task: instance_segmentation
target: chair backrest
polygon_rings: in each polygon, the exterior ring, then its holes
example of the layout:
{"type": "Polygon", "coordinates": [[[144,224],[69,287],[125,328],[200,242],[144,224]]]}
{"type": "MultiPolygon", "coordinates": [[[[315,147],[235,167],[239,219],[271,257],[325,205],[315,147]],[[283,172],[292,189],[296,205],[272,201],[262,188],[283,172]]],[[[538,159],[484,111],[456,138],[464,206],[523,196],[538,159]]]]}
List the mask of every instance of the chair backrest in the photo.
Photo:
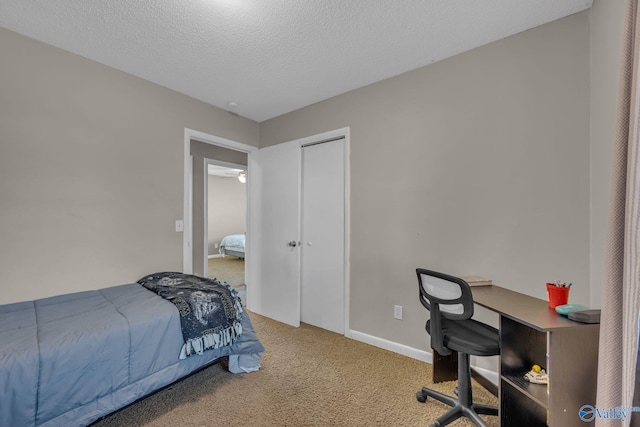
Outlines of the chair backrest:
{"type": "Polygon", "coordinates": [[[470,287],[467,282],[460,278],[429,270],[418,268],[416,270],[419,286],[419,292],[420,301],[424,307],[431,311],[434,304],[438,306],[438,311],[443,318],[454,320],[465,320],[471,318],[474,312],[473,298],[471,292],[470,287]]]}

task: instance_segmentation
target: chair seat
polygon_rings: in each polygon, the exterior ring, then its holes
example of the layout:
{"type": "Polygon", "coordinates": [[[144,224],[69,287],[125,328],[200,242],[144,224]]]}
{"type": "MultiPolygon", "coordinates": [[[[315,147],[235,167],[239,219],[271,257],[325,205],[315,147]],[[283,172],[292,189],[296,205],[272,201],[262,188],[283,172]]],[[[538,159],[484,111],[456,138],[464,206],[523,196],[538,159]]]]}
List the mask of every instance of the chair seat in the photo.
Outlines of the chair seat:
{"type": "MultiPolygon", "coordinates": [[[[500,354],[499,339],[499,335],[498,330],[490,326],[471,319],[465,320],[456,320],[442,319],[443,342],[445,347],[453,351],[465,353],[478,356],[491,356],[500,354]]],[[[425,327],[428,333],[430,330],[430,319],[425,327]]]]}

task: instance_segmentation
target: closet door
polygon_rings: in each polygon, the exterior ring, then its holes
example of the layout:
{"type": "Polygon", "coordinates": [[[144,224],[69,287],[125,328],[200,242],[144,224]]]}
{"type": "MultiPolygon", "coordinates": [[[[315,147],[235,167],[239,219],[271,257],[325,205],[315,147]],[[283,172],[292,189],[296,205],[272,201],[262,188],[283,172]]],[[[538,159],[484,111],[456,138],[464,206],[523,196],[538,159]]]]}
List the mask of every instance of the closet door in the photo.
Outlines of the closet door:
{"type": "Polygon", "coordinates": [[[249,227],[247,241],[249,245],[247,259],[249,263],[247,283],[247,299],[249,309],[257,313],[294,326],[300,326],[300,247],[299,243],[300,227],[300,146],[297,140],[265,148],[252,152],[249,157],[248,180],[249,200],[251,204],[249,211],[249,227]]]}
{"type": "Polygon", "coordinates": [[[301,221],[302,225],[301,300],[301,321],[342,334],[345,323],[344,275],[345,250],[345,175],[344,138],[333,141],[307,145],[302,147],[302,194],[301,221]]]}

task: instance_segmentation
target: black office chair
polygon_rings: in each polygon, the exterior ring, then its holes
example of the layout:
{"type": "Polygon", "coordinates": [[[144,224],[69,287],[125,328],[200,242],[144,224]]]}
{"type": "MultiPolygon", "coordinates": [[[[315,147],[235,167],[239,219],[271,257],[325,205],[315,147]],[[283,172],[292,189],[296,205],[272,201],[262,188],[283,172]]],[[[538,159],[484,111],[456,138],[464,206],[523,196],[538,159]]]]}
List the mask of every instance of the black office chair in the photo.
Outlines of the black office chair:
{"type": "Polygon", "coordinates": [[[463,416],[468,418],[477,426],[487,426],[477,414],[498,415],[498,408],[473,402],[469,359],[469,355],[484,356],[491,356],[500,354],[498,331],[494,328],[471,319],[474,311],[472,294],[468,283],[459,278],[424,269],[416,269],[419,286],[419,296],[421,304],[430,311],[430,318],[426,323],[426,329],[431,338],[431,348],[443,356],[449,355],[454,351],[458,352],[458,376],[457,399],[425,387],[415,394],[418,401],[425,403],[429,396],[452,407],[449,411],[437,419],[432,425],[436,427],[444,426],[463,416]]]}

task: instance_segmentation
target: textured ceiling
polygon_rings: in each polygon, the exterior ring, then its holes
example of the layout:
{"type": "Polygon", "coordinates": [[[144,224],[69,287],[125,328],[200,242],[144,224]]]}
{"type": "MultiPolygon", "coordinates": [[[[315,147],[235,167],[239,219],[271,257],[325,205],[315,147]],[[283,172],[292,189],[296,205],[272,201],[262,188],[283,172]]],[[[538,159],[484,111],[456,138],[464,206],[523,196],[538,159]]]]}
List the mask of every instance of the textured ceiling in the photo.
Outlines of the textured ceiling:
{"type": "Polygon", "coordinates": [[[156,83],[259,122],[363,86],[434,62],[591,7],[591,0],[215,0],[0,0],[0,26],[156,83]],[[229,100],[237,103],[237,107],[228,107],[229,100]]]}

